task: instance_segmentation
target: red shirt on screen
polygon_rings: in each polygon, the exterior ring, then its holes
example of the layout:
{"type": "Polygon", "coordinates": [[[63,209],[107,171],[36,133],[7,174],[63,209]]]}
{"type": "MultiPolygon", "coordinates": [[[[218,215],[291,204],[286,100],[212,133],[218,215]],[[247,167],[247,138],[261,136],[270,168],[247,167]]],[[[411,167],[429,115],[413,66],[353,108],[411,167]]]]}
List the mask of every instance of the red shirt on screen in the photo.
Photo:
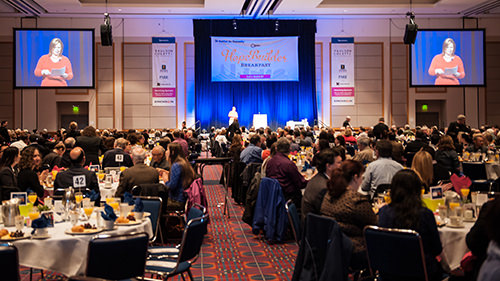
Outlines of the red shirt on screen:
{"type": "Polygon", "coordinates": [[[465,78],[465,73],[464,69],[463,62],[459,56],[455,55],[450,62],[446,62],[442,54],[439,54],[434,57],[429,68],[428,74],[432,76],[436,76],[435,85],[460,85],[459,79],[465,78]],[[436,75],[435,70],[438,69],[442,69],[444,72],[446,68],[453,68],[458,66],[457,72],[461,73],[457,78],[453,75],[436,75]]]}
{"type": "Polygon", "coordinates": [[[45,69],[52,71],[52,69],[60,69],[65,67],[65,73],[69,75],[65,80],[61,77],[55,77],[47,76],[42,80],[41,87],[63,87],[68,86],[66,80],[72,80],[73,76],[72,68],[70,60],[65,56],[61,56],[61,58],[58,62],[54,62],[50,59],[50,55],[46,54],[41,57],[38,61],[37,65],[34,72],[35,76],[39,77],[42,76],[41,71],[45,69]]]}

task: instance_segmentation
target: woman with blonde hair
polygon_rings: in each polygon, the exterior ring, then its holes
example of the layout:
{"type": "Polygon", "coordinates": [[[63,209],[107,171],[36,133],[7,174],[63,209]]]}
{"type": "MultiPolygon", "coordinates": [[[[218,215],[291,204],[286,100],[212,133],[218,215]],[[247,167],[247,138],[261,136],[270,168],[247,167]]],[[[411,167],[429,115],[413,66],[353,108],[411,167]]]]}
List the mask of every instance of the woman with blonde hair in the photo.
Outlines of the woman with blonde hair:
{"type": "Polygon", "coordinates": [[[55,38],[51,40],[49,47],[49,53],[40,57],[34,71],[35,76],[39,77],[43,77],[41,85],[43,87],[63,87],[68,86],[66,80],[71,80],[73,76],[72,68],[70,60],[66,56],[62,55],[64,46],[62,40],[58,38],[55,38]]]}
{"type": "Polygon", "coordinates": [[[433,182],[433,164],[432,157],[427,151],[421,150],[416,153],[413,159],[411,169],[416,172],[419,176],[422,182],[426,192],[428,192],[430,187],[433,182]]]}

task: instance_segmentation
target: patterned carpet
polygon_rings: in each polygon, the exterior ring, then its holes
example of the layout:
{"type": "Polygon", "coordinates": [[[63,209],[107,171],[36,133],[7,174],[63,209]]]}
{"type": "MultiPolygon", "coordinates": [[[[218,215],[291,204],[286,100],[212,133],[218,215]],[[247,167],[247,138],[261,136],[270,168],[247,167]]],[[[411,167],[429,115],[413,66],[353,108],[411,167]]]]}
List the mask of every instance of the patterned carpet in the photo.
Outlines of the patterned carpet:
{"type": "MultiPolygon", "coordinates": [[[[209,231],[205,238],[204,244],[200,256],[193,266],[192,272],[196,280],[291,280],[298,248],[295,242],[290,241],[282,244],[269,244],[263,238],[253,235],[249,226],[241,221],[241,216],[243,212],[243,207],[235,204],[231,199],[228,207],[230,218],[223,214],[224,208],[224,190],[222,186],[217,184],[221,171],[220,166],[207,166],[204,171],[205,185],[209,203],[208,207],[210,218],[209,231]]],[[[63,276],[50,272],[44,272],[44,279],[41,279],[40,272],[36,269],[32,280],[64,280],[63,276]]],[[[21,267],[22,273],[21,280],[29,280],[29,269],[21,267]]],[[[182,280],[179,276],[168,280],[182,280]]]]}

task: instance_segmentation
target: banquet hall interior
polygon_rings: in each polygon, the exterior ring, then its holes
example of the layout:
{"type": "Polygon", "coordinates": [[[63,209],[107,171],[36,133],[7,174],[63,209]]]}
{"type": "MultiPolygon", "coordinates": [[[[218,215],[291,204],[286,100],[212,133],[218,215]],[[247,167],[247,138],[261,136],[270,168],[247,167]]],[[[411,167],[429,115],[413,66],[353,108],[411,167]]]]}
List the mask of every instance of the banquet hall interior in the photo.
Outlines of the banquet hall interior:
{"type": "Polygon", "coordinates": [[[500,51],[500,0],[1,0],[0,5],[0,201],[0,280],[113,280],[145,277],[149,280],[321,280],[500,280],[500,230],[495,224],[500,218],[500,51]]]}

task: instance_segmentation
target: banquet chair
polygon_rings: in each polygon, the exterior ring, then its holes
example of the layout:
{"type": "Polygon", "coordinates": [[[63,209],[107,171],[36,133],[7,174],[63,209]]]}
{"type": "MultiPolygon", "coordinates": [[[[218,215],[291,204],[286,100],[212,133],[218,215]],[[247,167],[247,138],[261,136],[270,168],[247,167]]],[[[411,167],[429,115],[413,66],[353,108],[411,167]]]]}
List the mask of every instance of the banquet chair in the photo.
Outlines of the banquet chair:
{"type": "Polygon", "coordinates": [[[161,213],[163,202],[162,198],[153,196],[134,196],[137,198],[141,198],[144,206],[144,212],[148,212],[151,214],[150,217],[153,232],[153,236],[150,239],[150,243],[154,243],[158,237],[159,234],[160,238],[160,242],[163,243],[163,236],[160,230],[160,223],[161,213]]]}
{"type": "Polygon", "coordinates": [[[190,269],[192,265],[196,260],[202,247],[204,235],[208,222],[208,216],[204,214],[204,216],[190,220],[185,227],[178,255],[176,260],[163,257],[151,258],[146,261],[146,272],[160,276],[164,280],[170,277],[180,274],[183,279],[184,279],[183,273],[187,272],[190,280],[194,280],[190,269]]]}
{"type": "Polygon", "coordinates": [[[367,250],[370,269],[372,276],[376,275],[385,281],[407,280],[410,281],[428,281],[426,265],[421,236],[416,232],[412,230],[391,229],[374,226],[366,226],[364,229],[364,234],[367,250]]]}
{"type": "Polygon", "coordinates": [[[294,237],[295,241],[296,241],[297,245],[300,245],[301,233],[300,219],[296,206],[292,201],[291,199],[286,202],[285,206],[288,217],[294,237]]]}
{"type": "MultiPolygon", "coordinates": [[[[148,248],[148,254],[149,254],[148,258],[157,257],[163,257],[176,258],[179,252],[181,244],[174,246],[152,246],[148,248]]],[[[203,206],[199,204],[195,204],[190,210],[187,215],[186,221],[190,221],[194,219],[203,217],[203,216],[207,215],[207,209],[203,206]]],[[[205,229],[205,234],[207,233],[207,229],[205,229]]]]}
{"type": "Polygon", "coordinates": [[[2,280],[20,280],[18,251],[15,246],[9,243],[0,243],[0,271],[2,280]]]}
{"type": "Polygon", "coordinates": [[[108,235],[100,235],[93,237],[89,243],[87,257],[87,265],[84,276],[116,280],[139,277],[144,276],[147,250],[149,239],[147,233],[132,233],[134,234],[118,235],[114,236],[108,235]]]}
{"type": "Polygon", "coordinates": [[[486,169],[486,163],[463,162],[462,167],[464,175],[465,175],[471,179],[472,183],[471,187],[471,191],[489,191],[493,183],[493,181],[488,180],[488,177],[486,169]]]}

